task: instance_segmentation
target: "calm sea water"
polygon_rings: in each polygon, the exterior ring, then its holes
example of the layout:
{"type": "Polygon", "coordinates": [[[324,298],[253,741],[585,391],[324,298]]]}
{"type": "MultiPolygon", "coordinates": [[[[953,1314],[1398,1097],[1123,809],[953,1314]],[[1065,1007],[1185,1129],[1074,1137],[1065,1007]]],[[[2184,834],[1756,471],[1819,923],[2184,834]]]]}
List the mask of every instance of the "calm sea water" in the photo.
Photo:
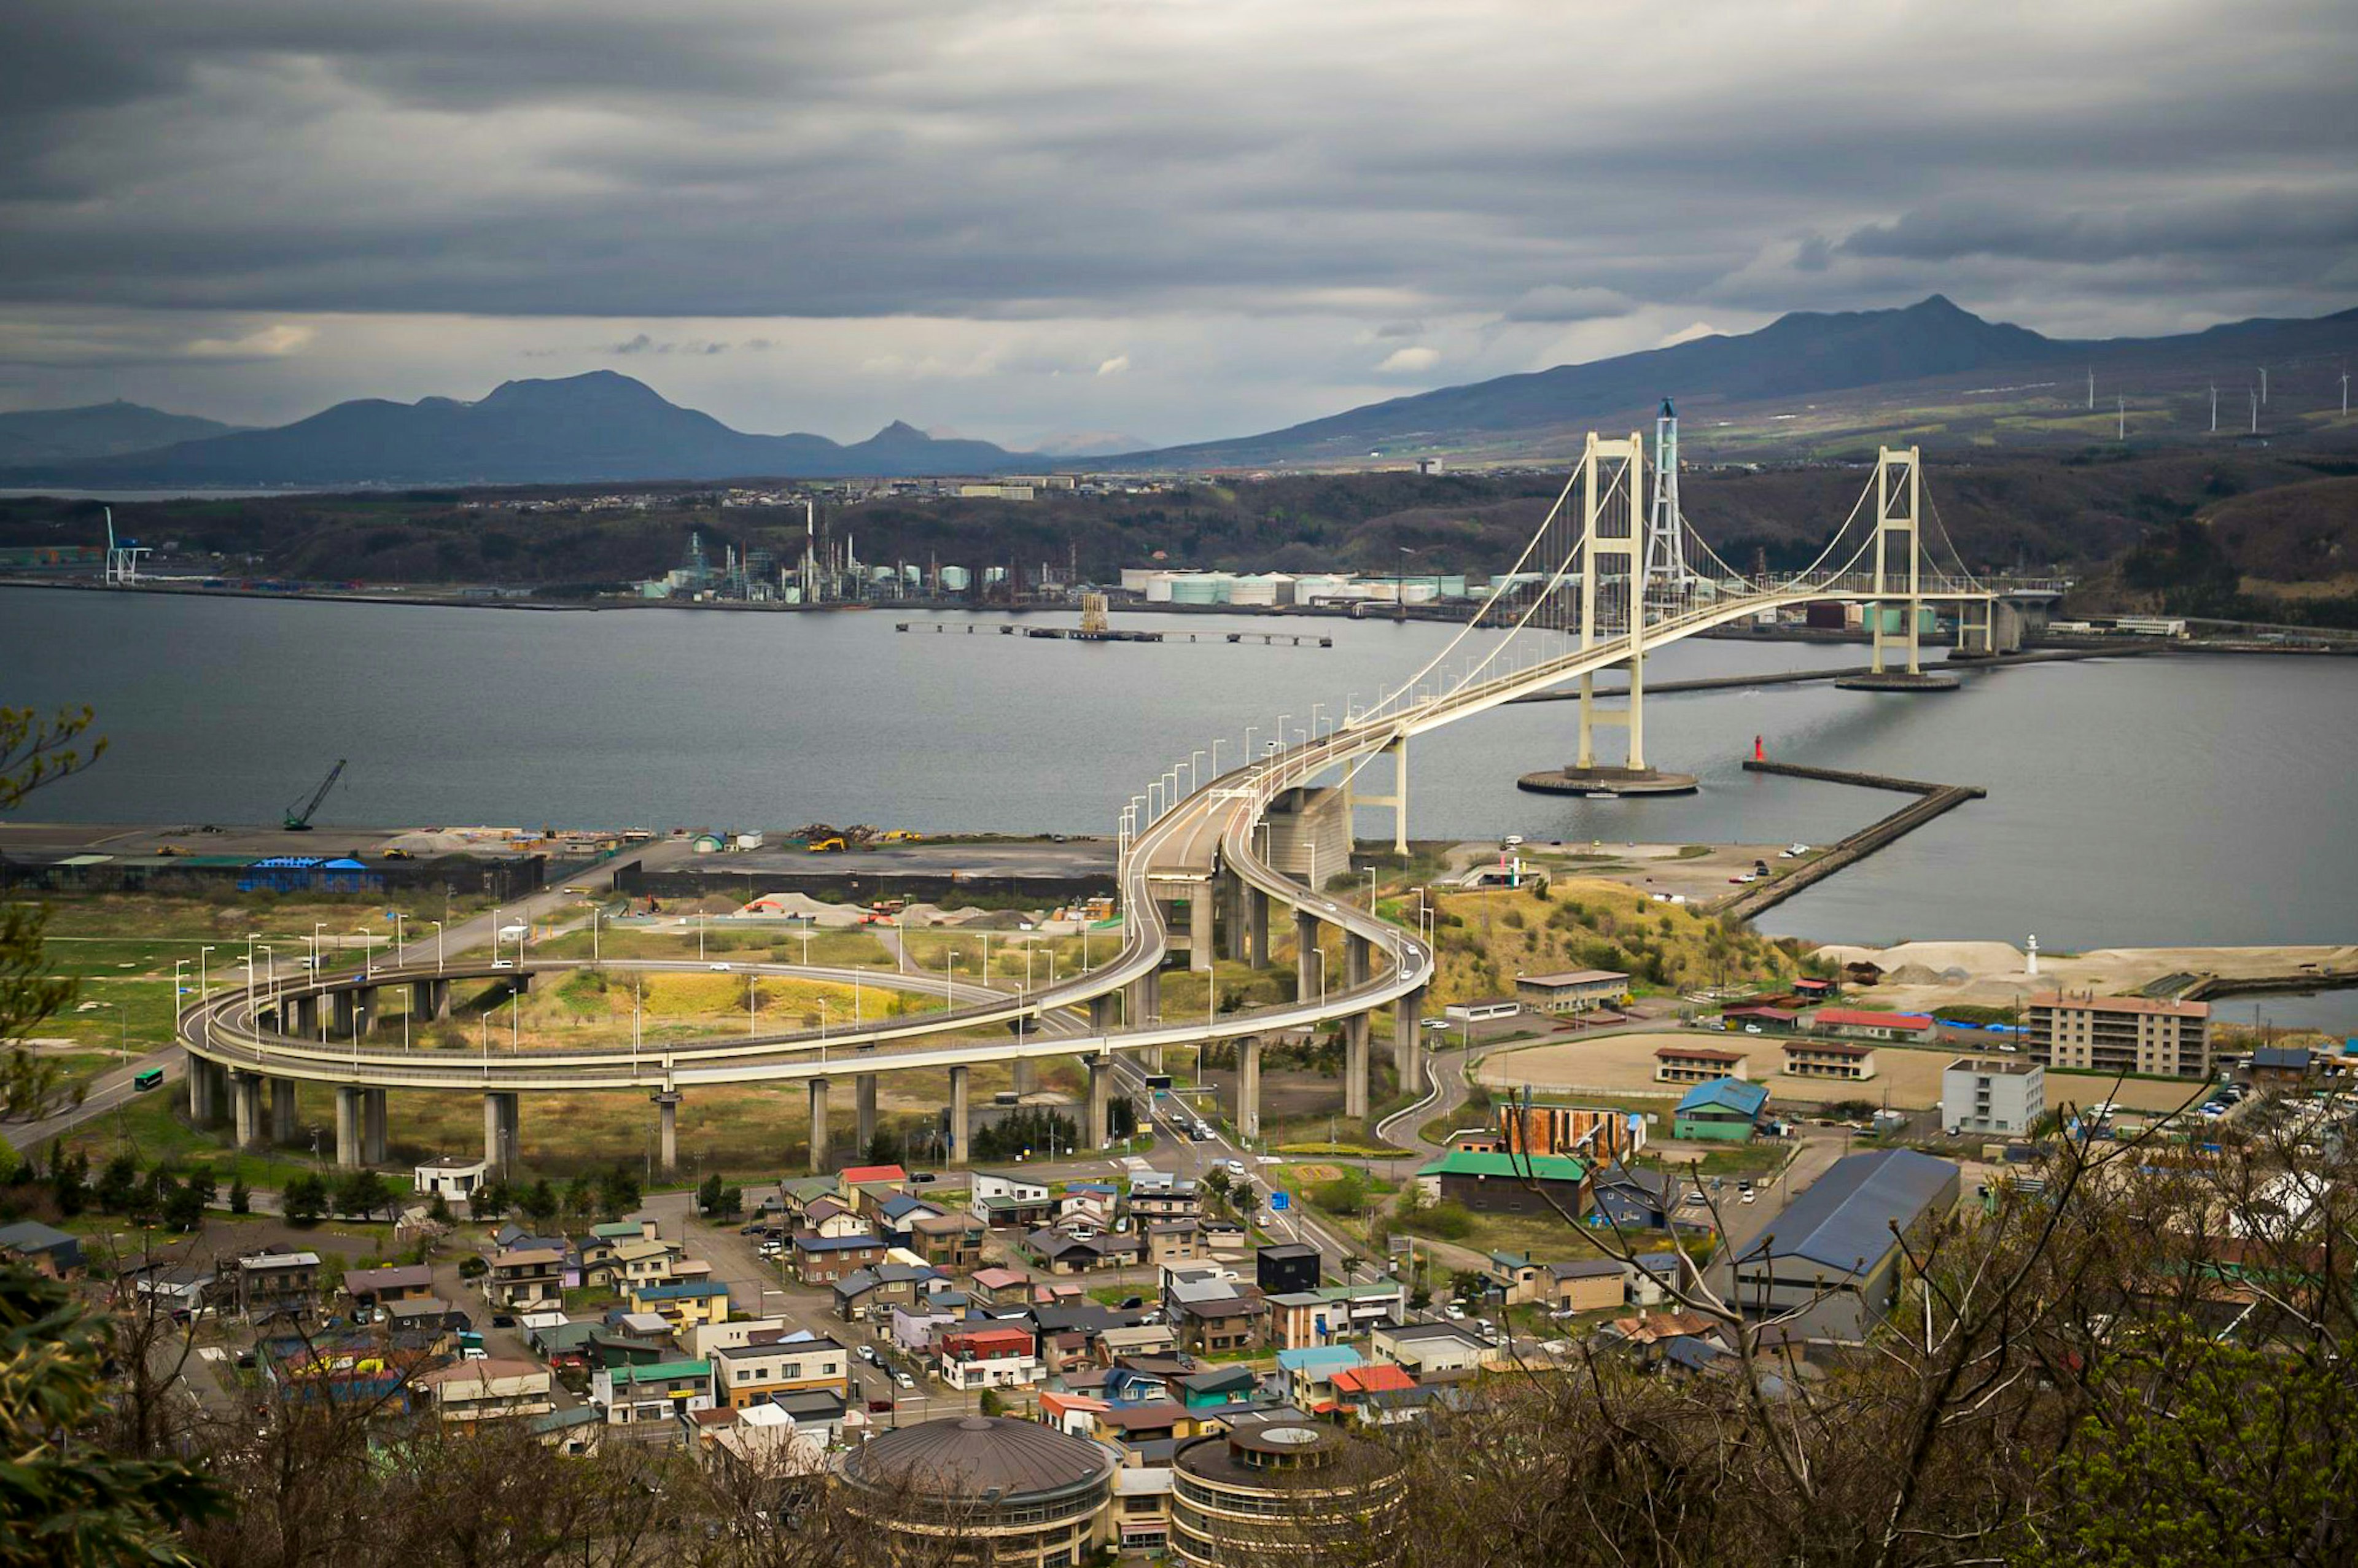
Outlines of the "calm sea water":
{"type": "MultiPolygon", "coordinates": [[[[352,763],[323,816],[349,824],[797,825],[814,819],[947,829],[1109,832],[1120,804],[1171,762],[1221,738],[1224,766],[1239,757],[1245,731],[1360,702],[1439,649],[1452,629],[1416,623],[1141,616],[1129,623],[1170,634],[1163,645],[1092,645],[996,635],[999,618],[901,614],[760,615],[657,610],[554,613],[0,589],[0,704],[92,703],[114,748],[103,766],[38,797],[46,819],[268,822],[341,756],[352,763]],[[1334,648],[1228,644],[1225,632],[1331,634],[1334,648]],[[949,634],[896,633],[901,620],[949,634]]],[[[1895,807],[1895,795],[1742,773],[1756,734],[1779,759],[1985,785],[1991,794],[1770,914],[1769,928],[1830,939],[2039,936],[2044,946],[2341,941],[2358,935],[2358,664],[2330,660],[2178,657],[2057,665],[1972,675],[1956,694],[1906,697],[1795,686],[1662,697],[1647,712],[1650,760],[1702,776],[1698,795],[1638,803],[1522,795],[1517,774],[1569,759],[1573,710],[1562,703],[1509,708],[1422,740],[1412,751],[1412,832],[1421,837],[1520,832],[1541,838],[1825,843],[1895,807]]],[[[1860,647],[1687,642],[1649,663],[1653,679],[1861,664],[1860,647]]]]}

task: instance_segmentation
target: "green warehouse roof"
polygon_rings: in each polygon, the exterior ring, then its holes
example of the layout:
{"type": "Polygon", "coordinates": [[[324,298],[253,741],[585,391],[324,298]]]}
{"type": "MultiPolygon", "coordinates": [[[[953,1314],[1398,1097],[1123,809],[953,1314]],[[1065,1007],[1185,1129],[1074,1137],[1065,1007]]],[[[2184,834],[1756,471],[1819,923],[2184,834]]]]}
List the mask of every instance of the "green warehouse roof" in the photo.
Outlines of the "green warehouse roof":
{"type": "Polygon", "coordinates": [[[1577,1183],[1585,1177],[1586,1168],[1583,1162],[1564,1157],[1455,1150],[1420,1170],[1420,1175],[1521,1179],[1528,1175],[1544,1180],[1577,1183]]]}

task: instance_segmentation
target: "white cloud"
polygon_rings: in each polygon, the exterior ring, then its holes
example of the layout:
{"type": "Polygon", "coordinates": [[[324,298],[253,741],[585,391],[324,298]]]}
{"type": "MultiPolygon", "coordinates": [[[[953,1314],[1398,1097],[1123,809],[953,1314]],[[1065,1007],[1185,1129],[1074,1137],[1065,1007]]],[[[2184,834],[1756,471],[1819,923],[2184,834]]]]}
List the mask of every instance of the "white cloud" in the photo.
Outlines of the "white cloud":
{"type": "Polygon", "coordinates": [[[1410,346],[1394,351],[1377,367],[1379,373],[1411,373],[1429,371],[1440,362],[1442,356],[1438,351],[1425,346],[1410,346]]]}
{"type": "Polygon", "coordinates": [[[183,351],[189,358],[200,359],[243,360],[280,358],[302,351],[316,336],[312,327],[287,323],[275,323],[233,338],[204,337],[188,341],[183,351]]]}
{"type": "Polygon", "coordinates": [[[1125,352],[1101,361],[1096,371],[1096,376],[1102,378],[1121,374],[1130,368],[1130,357],[1125,352]]]}
{"type": "Polygon", "coordinates": [[[1655,347],[1666,347],[1719,334],[1722,330],[1709,322],[1698,319],[1660,338],[1656,342],[1655,347]]]}

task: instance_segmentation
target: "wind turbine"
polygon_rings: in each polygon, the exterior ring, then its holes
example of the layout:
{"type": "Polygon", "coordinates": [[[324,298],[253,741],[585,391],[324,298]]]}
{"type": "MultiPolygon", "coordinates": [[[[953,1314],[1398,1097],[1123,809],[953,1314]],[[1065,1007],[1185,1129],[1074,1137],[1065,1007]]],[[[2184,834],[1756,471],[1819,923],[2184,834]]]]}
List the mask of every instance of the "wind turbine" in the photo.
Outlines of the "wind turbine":
{"type": "Polygon", "coordinates": [[[2117,438],[2125,444],[2125,397],[2116,397],[2116,413],[2118,420],[2118,428],[2117,438]]]}
{"type": "Polygon", "coordinates": [[[2262,365],[2259,369],[2260,383],[2259,396],[2261,404],[2265,406],[2268,400],[2267,367],[2262,365]]]}
{"type": "Polygon", "coordinates": [[[2215,383],[2210,386],[2211,416],[2210,429],[2212,434],[2217,433],[2218,424],[2218,397],[2215,383]]]}

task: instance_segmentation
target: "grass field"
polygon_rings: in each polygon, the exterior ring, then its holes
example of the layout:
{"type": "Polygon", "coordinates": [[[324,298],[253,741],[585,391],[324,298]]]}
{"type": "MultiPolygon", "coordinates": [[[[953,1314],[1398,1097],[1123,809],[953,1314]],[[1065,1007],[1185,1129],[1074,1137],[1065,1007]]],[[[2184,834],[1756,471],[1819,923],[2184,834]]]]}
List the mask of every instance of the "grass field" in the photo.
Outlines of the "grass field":
{"type": "Polygon", "coordinates": [[[1435,934],[1440,968],[1428,1008],[1510,992],[1514,975],[1585,967],[1629,972],[1640,988],[1688,989],[1711,984],[1790,979],[1798,970],[1791,955],[1745,927],[1726,925],[1689,906],[1654,903],[1644,892],[1608,880],[1576,878],[1562,881],[1544,896],[1536,892],[1500,890],[1444,896],[1437,901],[1443,920],[1435,934]]]}

